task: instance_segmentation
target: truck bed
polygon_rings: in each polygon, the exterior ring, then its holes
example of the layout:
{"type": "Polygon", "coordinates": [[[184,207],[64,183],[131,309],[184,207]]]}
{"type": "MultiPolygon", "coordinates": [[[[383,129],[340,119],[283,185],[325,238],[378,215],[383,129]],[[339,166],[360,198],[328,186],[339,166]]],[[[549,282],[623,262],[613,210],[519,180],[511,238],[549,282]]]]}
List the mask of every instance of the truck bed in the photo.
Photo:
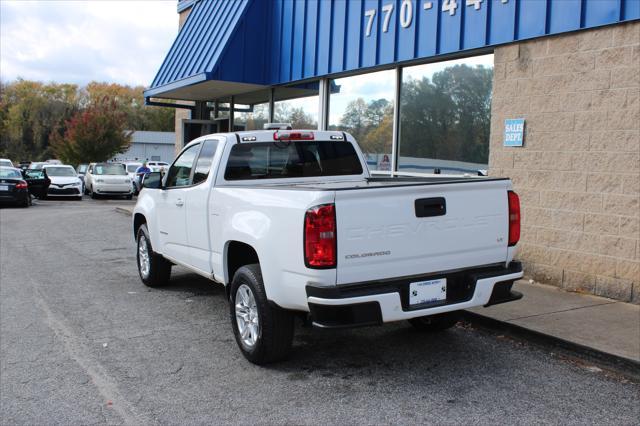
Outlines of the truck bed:
{"type": "MultiPolygon", "coordinates": [[[[358,189],[373,189],[378,188],[435,185],[469,183],[479,183],[508,180],[508,178],[502,178],[451,176],[417,177],[409,177],[399,176],[397,177],[372,177],[361,180],[340,180],[324,182],[310,182],[274,184],[262,184],[258,181],[254,181],[251,185],[240,185],[243,187],[250,187],[289,190],[335,191],[340,191],[358,189]]],[[[235,186],[233,185],[224,185],[227,186],[235,186]]]]}

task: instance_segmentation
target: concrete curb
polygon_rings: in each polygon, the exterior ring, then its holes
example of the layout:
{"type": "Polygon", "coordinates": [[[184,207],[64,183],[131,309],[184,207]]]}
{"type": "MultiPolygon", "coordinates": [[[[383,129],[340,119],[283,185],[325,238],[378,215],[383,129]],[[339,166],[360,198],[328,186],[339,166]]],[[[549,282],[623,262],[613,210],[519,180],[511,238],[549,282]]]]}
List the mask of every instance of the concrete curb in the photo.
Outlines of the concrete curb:
{"type": "Polygon", "coordinates": [[[624,357],[609,353],[577,343],[551,335],[536,331],[514,324],[467,311],[463,311],[463,318],[469,323],[517,337],[523,338],[530,342],[540,346],[552,347],[562,354],[603,366],[605,368],[640,381],[640,362],[624,357]]]}
{"type": "Polygon", "coordinates": [[[128,216],[132,216],[132,210],[126,208],[120,207],[115,207],[115,210],[116,212],[124,214],[128,216]]]}

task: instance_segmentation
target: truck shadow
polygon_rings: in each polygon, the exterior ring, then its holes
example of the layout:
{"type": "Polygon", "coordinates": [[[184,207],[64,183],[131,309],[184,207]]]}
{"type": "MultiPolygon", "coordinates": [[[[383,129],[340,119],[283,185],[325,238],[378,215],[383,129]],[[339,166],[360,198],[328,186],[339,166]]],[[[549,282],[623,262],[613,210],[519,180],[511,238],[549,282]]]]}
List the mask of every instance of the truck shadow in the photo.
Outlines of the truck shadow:
{"type": "Polygon", "coordinates": [[[180,267],[174,266],[172,271],[171,278],[168,284],[157,289],[163,291],[182,293],[190,293],[193,295],[199,295],[218,296],[225,300],[226,298],[224,286],[199,275],[189,272],[180,267]]]}
{"type": "Polygon", "coordinates": [[[339,377],[344,380],[357,376],[361,379],[369,378],[373,381],[376,376],[391,374],[407,375],[407,378],[421,376],[440,369],[443,365],[467,365],[470,359],[482,355],[469,339],[471,331],[460,325],[448,331],[430,334],[417,331],[406,323],[401,322],[372,327],[341,330],[326,330],[303,327],[297,327],[293,350],[289,359],[285,362],[268,367],[291,375],[289,379],[296,380],[298,376],[317,375],[324,377],[339,377]]]}
{"type": "MultiPolygon", "coordinates": [[[[261,367],[294,381],[337,379],[342,384],[352,380],[360,385],[376,386],[380,383],[391,383],[397,380],[425,380],[430,377],[443,379],[443,375],[462,376],[470,369],[483,376],[480,371],[503,370],[505,363],[496,352],[496,345],[504,349],[498,352],[508,352],[506,347],[494,337],[470,328],[468,324],[460,323],[452,329],[437,333],[426,333],[415,330],[406,321],[361,328],[326,330],[305,325],[297,317],[292,352],[287,360],[261,367]]],[[[205,278],[176,267],[169,284],[156,290],[183,293],[188,297],[204,296],[213,316],[217,312],[223,312],[218,320],[225,321],[227,302],[224,287],[205,278]]],[[[239,357],[238,362],[245,362],[236,347],[230,347],[234,358],[239,357]]],[[[234,346],[233,336],[229,334],[229,341],[234,346]]]]}

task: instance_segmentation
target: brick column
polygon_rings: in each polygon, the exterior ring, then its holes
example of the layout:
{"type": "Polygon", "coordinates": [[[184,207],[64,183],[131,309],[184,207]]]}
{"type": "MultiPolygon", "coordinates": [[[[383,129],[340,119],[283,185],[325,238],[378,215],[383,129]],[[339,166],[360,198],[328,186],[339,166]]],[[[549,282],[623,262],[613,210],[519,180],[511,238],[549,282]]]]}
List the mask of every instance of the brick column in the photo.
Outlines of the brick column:
{"type": "Polygon", "coordinates": [[[526,274],[537,281],[553,284],[569,290],[586,292],[640,304],[640,23],[634,22],[540,39],[496,48],[495,55],[489,174],[511,176],[523,206],[523,225],[519,256],[525,264],[526,274]],[[504,120],[508,118],[526,118],[525,148],[507,148],[503,146],[504,120]]]}

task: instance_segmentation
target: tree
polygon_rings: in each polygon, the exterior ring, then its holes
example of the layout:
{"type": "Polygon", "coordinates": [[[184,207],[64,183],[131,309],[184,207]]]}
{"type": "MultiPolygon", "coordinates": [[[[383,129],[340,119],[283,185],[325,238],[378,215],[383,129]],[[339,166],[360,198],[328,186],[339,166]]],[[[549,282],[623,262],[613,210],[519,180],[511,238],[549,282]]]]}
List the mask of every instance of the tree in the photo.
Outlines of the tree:
{"type": "Polygon", "coordinates": [[[276,103],[274,118],[277,122],[290,123],[293,129],[313,129],[317,127],[317,125],[314,121],[311,115],[306,113],[302,107],[293,107],[289,104],[285,102],[276,103]]]}
{"type": "Polygon", "coordinates": [[[2,86],[0,94],[0,118],[2,122],[0,126],[0,154],[19,161],[25,159],[35,160],[44,159],[52,155],[49,149],[50,142],[49,138],[52,130],[64,123],[65,120],[70,118],[77,109],[77,86],[70,84],[47,84],[19,79],[16,81],[2,86]]]}
{"type": "Polygon", "coordinates": [[[54,157],[50,139],[53,134],[65,134],[65,126],[76,113],[100,105],[106,97],[114,102],[120,112],[124,113],[127,130],[141,130],[174,131],[174,109],[148,106],[144,105],[143,87],[132,87],[115,84],[93,82],[82,88],[72,84],[44,83],[20,79],[7,83],[0,83],[0,156],[20,161],[25,160],[36,161],[54,157]]]}
{"type": "Polygon", "coordinates": [[[131,143],[131,132],[126,130],[126,114],[118,109],[117,102],[106,97],[91,105],[83,111],[76,113],[73,118],[65,123],[66,128],[63,133],[56,132],[52,134],[54,152],[64,163],[75,164],[84,163],[92,161],[105,161],[111,158],[116,154],[126,151],[131,143]]]}
{"type": "Polygon", "coordinates": [[[454,65],[434,74],[432,78],[412,79],[404,82],[402,87],[400,155],[404,156],[469,162],[474,163],[486,163],[488,159],[489,145],[492,69],[480,66],[454,65]]]}
{"type": "Polygon", "coordinates": [[[363,98],[358,98],[348,103],[340,122],[340,127],[353,135],[356,140],[361,140],[365,133],[367,124],[366,121],[367,105],[363,98]]]}
{"type": "Polygon", "coordinates": [[[145,88],[141,86],[132,87],[111,83],[90,82],[81,92],[81,106],[86,107],[101,102],[105,97],[113,100],[117,105],[119,110],[125,113],[126,117],[127,128],[133,130],[174,131],[175,121],[174,123],[175,112],[172,108],[149,106],[145,105],[143,93],[145,88]]]}

